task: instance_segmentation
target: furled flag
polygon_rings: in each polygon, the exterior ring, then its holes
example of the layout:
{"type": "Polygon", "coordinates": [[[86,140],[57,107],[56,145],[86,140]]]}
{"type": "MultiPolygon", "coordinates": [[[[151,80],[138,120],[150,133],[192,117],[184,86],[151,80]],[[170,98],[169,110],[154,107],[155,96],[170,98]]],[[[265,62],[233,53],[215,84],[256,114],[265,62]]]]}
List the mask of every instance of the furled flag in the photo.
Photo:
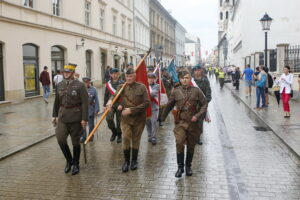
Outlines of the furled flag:
{"type": "Polygon", "coordinates": [[[166,92],[161,76],[161,68],[159,64],[158,64],[155,69],[154,72],[157,76],[157,85],[158,83],[160,88],[159,90],[159,94],[158,98],[159,106],[163,106],[167,104],[168,100],[168,98],[166,92]]]}
{"type": "MultiPolygon", "coordinates": [[[[192,78],[190,84],[192,86],[199,88],[200,90],[204,96],[205,96],[201,89],[200,89],[196,83],[194,79],[195,78],[192,78]]],[[[208,111],[206,112],[205,121],[209,123],[210,121],[211,123],[211,120],[209,112],[208,111]]]]}
{"type": "MultiPolygon", "coordinates": [[[[147,68],[144,60],[140,65],[141,66],[137,66],[135,70],[136,74],[136,81],[145,85],[147,89],[149,98],[150,100],[150,92],[148,80],[147,73],[147,68]]],[[[146,110],[146,114],[147,118],[151,117],[152,113],[151,104],[150,105],[146,110]]]]}
{"type": "Polygon", "coordinates": [[[179,81],[175,65],[175,60],[173,59],[167,69],[168,69],[168,71],[174,83],[178,83],[179,81]]]}

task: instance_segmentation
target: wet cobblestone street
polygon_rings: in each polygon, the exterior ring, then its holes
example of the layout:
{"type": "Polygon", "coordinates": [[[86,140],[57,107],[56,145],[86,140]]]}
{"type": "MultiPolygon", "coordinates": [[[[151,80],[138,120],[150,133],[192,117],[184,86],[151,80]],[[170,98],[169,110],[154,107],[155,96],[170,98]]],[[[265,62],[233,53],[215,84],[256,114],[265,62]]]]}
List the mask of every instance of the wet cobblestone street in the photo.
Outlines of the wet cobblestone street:
{"type": "Polygon", "coordinates": [[[147,135],[145,130],[142,137],[138,170],[125,173],[120,172],[123,161],[123,153],[120,144],[109,142],[110,133],[105,122],[102,124],[93,142],[87,145],[87,164],[84,163],[83,154],[81,154],[81,170],[78,175],[72,176],[63,172],[65,161],[57,143],[56,138],[52,138],[21,152],[0,161],[0,199],[126,199],[130,200],[139,199],[276,199],[280,200],[287,199],[300,199],[300,160],[293,156],[285,145],[270,131],[257,131],[254,127],[264,127],[250,111],[238,100],[234,98],[228,89],[220,90],[212,80],[213,100],[208,107],[212,120],[210,124],[205,123],[205,129],[203,137],[204,144],[196,147],[194,160],[192,166],[194,173],[192,177],[183,176],[180,180],[174,177],[177,167],[176,161],[175,142],[172,130],[173,126],[172,117],[168,118],[164,125],[159,130],[158,142],[155,147],[147,141],[147,135]]]}

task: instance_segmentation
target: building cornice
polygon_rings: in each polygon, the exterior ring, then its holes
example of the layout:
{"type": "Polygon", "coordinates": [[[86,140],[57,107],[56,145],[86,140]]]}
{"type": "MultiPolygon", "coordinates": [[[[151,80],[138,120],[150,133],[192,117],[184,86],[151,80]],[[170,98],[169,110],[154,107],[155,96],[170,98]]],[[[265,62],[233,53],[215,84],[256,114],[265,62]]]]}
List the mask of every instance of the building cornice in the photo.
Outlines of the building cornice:
{"type": "MultiPolygon", "coordinates": [[[[133,44],[134,42],[117,36],[104,32],[101,33],[103,33],[112,37],[113,38],[117,38],[122,40],[128,42],[129,45],[130,42],[132,46],[124,44],[125,43],[120,43],[116,42],[112,41],[102,39],[88,35],[83,34],[67,30],[60,29],[47,26],[43,25],[36,24],[19,20],[8,18],[1,16],[0,17],[0,22],[3,21],[8,23],[21,25],[25,26],[39,29],[44,30],[52,31],[54,32],[66,34],[74,36],[81,37],[92,40],[96,41],[101,42],[112,45],[123,46],[130,49],[133,49],[133,44]]],[[[92,27],[85,27],[88,28],[93,29],[93,30],[101,32],[99,30],[91,28],[92,27]]]]}

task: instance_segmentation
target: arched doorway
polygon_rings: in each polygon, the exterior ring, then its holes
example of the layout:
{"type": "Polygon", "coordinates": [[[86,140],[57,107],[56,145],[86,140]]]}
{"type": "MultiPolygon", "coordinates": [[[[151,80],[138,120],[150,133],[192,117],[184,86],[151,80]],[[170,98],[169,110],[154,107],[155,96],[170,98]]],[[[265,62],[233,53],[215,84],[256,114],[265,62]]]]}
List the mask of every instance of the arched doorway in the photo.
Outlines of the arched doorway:
{"type": "Polygon", "coordinates": [[[5,99],[5,94],[4,79],[3,64],[3,46],[0,42],[0,101],[4,101],[5,99]]]}
{"type": "Polygon", "coordinates": [[[86,76],[91,78],[92,76],[92,52],[91,50],[87,50],[86,53],[86,76]]]}
{"type": "Polygon", "coordinates": [[[62,70],[64,66],[64,60],[65,62],[64,55],[64,49],[58,46],[52,46],[51,49],[51,63],[52,81],[53,89],[55,89],[55,85],[53,79],[55,75],[56,75],[58,70],[62,70]]]}
{"type": "Polygon", "coordinates": [[[101,50],[101,68],[102,82],[104,85],[105,81],[105,73],[107,60],[105,59],[107,59],[107,55],[105,50],[101,50]]]}
{"type": "Polygon", "coordinates": [[[36,45],[32,44],[24,44],[23,47],[23,59],[24,75],[24,79],[25,95],[26,97],[30,96],[39,95],[39,67],[38,48],[36,45]]]}

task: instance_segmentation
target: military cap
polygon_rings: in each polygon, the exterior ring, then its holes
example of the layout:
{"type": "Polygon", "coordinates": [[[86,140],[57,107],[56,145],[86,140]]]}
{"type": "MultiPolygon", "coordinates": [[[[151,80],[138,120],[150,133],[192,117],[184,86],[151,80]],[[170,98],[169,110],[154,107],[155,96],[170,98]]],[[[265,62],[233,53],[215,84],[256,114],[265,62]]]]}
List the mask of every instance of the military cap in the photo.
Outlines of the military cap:
{"type": "Polygon", "coordinates": [[[194,70],[202,69],[202,66],[199,64],[198,64],[194,66],[193,69],[194,70]]]}
{"type": "Polygon", "coordinates": [[[129,68],[128,70],[127,68],[126,74],[129,74],[127,75],[131,74],[135,74],[135,70],[133,68],[129,68]]]}
{"type": "Polygon", "coordinates": [[[109,71],[112,73],[116,73],[119,72],[119,69],[117,68],[113,68],[109,71]]]}
{"type": "Polygon", "coordinates": [[[82,80],[83,82],[90,81],[91,81],[91,78],[89,77],[83,77],[82,80]]]}
{"type": "Polygon", "coordinates": [[[156,78],[157,77],[155,73],[148,73],[147,76],[149,78],[156,78]]]}
{"type": "Polygon", "coordinates": [[[64,71],[67,72],[75,72],[75,70],[77,66],[78,65],[70,63],[66,65],[64,65],[64,71]]]}
{"type": "Polygon", "coordinates": [[[190,72],[186,69],[182,69],[184,70],[180,70],[178,73],[178,77],[181,78],[188,74],[190,75],[190,72]]]}

